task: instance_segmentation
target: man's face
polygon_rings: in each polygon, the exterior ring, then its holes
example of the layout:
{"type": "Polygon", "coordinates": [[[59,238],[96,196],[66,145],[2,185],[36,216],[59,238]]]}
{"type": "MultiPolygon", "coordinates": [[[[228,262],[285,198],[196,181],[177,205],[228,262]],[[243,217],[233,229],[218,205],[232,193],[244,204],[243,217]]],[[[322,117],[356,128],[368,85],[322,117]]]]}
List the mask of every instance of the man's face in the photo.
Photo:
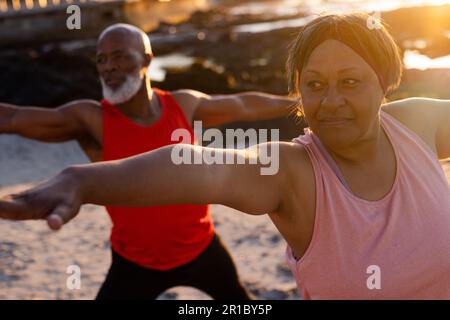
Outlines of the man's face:
{"type": "Polygon", "coordinates": [[[315,48],[300,75],[300,89],[305,116],[312,131],[316,133],[324,143],[330,147],[341,148],[347,147],[356,141],[369,137],[373,134],[377,124],[378,114],[384,95],[377,76],[373,69],[352,49],[339,41],[331,39],[325,41],[315,48]]]}
{"type": "Polygon", "coordinates": [[[141,86],[147,67],[143,65],[143,59],[133,39],[128,38],[122,34],[112,33],[104,36],[99,42],[97,48],[97,58],[96,63],[103,89],[104,97],[112,103],[122,103],[134,96],[141,86]]]}
{"type": "Polygon", "coordinates": [[[127,75],[132,74],[138,69],[140,73],[145,69],[142,63],[143,58],[139,56],[138,49],[133,47],[130,39],[121,34],[108,34],[98,43],[97,50],[97,56],[96,63],[98,72],[101,77],[110,88],[116,89],[125,82],[127,75]]]}

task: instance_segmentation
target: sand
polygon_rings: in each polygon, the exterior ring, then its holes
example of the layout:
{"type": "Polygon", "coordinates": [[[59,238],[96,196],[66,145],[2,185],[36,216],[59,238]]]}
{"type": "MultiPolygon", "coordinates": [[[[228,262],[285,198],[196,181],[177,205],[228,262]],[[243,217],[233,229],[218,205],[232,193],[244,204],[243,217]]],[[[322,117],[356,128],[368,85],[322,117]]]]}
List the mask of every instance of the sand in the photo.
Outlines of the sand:
{"type": "MultiPolygon", "coordinates": [[[[104,208],[92,205],[85,205],[77,218],[57,232],[50,231],[43,221],[12,222],[0,220],[0,299],[94,299],[111,262],[109,236],[111,224],[104,208]],[[71,265],[78,265],[81,269],[81,290],[71,290],[66,287],[67,269],[71,265]]],[[[212,213],[217,231],[230,250],[244,284],[260,299],[300,299],[293,277],[288,268],[284,258],[285,243],[267,216],[251,216],[224,206],[212,205],[212,213]]],[[[0,135],[0,196],[29,188],[41,180],[52,176],[68,165],[88,162],[76,143],[45,144],[10,135],[0,135]]],[[[175,287],[162,294],[158,299],[210,299],[207,295],[193,288],[175,287]]],[[[442,163],[450,182],[450,159],[442,163]]]]}
{"type": "MultiPolygon", "coordinates": [[[[111,262],[109,236],[111,223],[107,214],[103,207],[85,204],[77,218],[57,232],[51,232],[43,221],[15,222],[0,220],[0,299],[94,299],[111,262]],[[67,268],[71,265],[78,265],[81,269],[81,290],[67,290],[67,268]]],[[[285,243],[267,216],[251,216],[224,206],[213,205],[211,210],[217,231],[230,250],[244,284],[260,299],[299,299],[294,280],[288,268],[284,257],[285,243]]],[[[76,143],[50,144],[41,143],[10,135],[0,135],[0,195],[10,194],[31,187],[41,180],[56,174],[67,165],[78,163],[86,163],[87,159],[83,154],[76,143]]],[[[210,299],[207,295],[193,288],[175,287],[161,295],[159,299],[210,299]]]]}

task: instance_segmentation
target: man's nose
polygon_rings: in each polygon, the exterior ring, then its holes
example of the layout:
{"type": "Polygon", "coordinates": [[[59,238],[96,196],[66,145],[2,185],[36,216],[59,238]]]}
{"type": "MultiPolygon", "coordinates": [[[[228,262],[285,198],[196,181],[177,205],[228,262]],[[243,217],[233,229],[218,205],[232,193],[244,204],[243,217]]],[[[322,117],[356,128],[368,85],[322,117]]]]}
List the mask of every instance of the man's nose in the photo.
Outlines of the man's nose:
{"type": "Polygon", "coordinates": [[[114,71],[118,68],[113,60],[114,59],[106,59],[106,60],[102,67],[103,67],[103,70],[107,72],[114,71]]]}

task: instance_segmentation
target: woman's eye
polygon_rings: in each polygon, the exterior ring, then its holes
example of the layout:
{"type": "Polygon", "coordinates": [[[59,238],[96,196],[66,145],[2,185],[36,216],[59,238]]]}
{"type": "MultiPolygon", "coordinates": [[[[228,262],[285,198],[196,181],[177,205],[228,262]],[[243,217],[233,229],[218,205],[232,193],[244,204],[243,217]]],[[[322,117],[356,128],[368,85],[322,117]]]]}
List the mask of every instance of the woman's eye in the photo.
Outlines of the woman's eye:
{"type": "Polygon", "coordinates": [[[308,83],[307,81],[307,86],[312,89],[317,89],[321,88],[321,83],[317,81],[309,81],[308,83]]]}
{"type": "Polygon", "coordinates": [[[359,81],[355,79],[349,78],[348,79],[344,79],[343,81],[345,85],[354,85],[358,83],[359,81]]]}

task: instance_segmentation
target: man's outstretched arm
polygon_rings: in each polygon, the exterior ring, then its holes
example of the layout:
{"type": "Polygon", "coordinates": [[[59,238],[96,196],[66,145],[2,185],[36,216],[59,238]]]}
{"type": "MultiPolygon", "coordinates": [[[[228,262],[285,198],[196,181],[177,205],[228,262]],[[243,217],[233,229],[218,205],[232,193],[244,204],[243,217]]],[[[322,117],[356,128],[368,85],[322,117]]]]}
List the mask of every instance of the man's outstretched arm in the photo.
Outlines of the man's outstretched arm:
{"type": "Polygon", "coordinates": [[[292,98],[259,92],[246,92],[234,94],[222,95],[209,95],[193,90],[180,90],[173,93],[177,99],[192,115],[193,120],[202,120],[203,126],[208,127],[220,125],[226,123],[237,121],[250,121],[267,120],[280,117],[285,117],[291,112],[296,101],[292,98]]]}
{"type": "MultiPolygon", "coordinates": [[[[197,146],[177,144],[165,147],[140,155],[121,160],[69,167],[54,178],[30,190],[0,201],[0,218],[17,220],[38,219],[47,219],[51,228],[58,229],[77,214],[82,204],[89,203],[101,205],[146,206],[178,204],[201,204],[216,203],[226,205],[251,214],[262,214],[277,211],[280,205],[283,189],[285,185],[281,171],[273,175],[261,175],[259,164],[205,164],[175,164],[172,157],[182,149],[195,157],[202,157],[204,153],[214,151],[227,156],[252,158],[258,163],[258,156],[255,150],[236,150],[204,148],[197,146]]],[[[269,148],[278,147],[280,143],[263,144],[269,148]]]]}
{"type": "Polygon", "coordinates": [[[52,109],[37,107],[18,106],[4,103],[0,103],[0,134],[3,133],[17,134],[21,136],[46,142],[60,142],[75,139],[81,135],[85,134],[87,129],[86,124],[90,117],[98,106],[97,102],[90,100],[77,100],[63,105],[57,108],[52,109]]]}

